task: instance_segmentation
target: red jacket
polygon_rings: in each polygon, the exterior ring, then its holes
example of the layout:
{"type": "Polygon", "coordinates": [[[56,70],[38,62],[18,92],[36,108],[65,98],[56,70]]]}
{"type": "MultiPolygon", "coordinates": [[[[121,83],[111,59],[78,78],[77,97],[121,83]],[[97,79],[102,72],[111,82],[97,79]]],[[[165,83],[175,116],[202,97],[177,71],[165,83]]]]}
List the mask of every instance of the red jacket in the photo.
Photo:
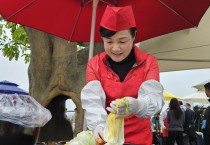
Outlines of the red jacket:
{"type": "MultiPolygon", "coordinates": [[[[86,81],[89,82],[93,80],[99,80],[105,92],[106,96],[106,108],[113,100],[127,96],[137,98],[139,88],[143,81],[153,79],[159,81],[159,73],[158,64],[154,56],[141,51],[135,46],[134,51],[136,59],[136,62],[133,67],[126,76],[123,82],[120,82],[120,78],[118,76],[109,66],[107,60],[108,57],[105,52],[99,54],[94,57],[89,61],[87,66],[86,81]]],[[[139,118],[133,115],[129,115],[125,120],[125,143],[129,143],[141,145],[152,145],[152,136],[150,120],[149,118],[139,118]]]]}

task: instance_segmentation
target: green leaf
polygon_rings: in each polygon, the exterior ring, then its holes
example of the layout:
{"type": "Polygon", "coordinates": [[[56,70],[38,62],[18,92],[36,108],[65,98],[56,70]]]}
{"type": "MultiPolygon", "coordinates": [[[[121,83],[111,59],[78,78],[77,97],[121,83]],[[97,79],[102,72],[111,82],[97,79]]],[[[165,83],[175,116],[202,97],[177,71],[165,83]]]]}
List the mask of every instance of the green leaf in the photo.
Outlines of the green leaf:
{"type": "Polygon", "coordinates": [[[14,60],[12,59],[18,60],[20,56],[21,57],[24,57],[25,63],[28,63],[30,60],[30,51],[27,50],[30,50],[30,46],[27,35],[25,31],[23,26],[9,22],[5,22],[0,15],[0,50],[3,51],[3,55],[9,58],[9,60],[14,60]],[[11,35],[9,34],[10,32],[11,34],[11,35]]]}

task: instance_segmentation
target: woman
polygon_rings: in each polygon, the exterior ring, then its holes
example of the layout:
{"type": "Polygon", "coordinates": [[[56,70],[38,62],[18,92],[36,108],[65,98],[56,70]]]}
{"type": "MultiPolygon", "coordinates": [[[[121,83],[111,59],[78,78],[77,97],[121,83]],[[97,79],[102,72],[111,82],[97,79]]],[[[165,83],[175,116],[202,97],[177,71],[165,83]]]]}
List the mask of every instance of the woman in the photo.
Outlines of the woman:
{"type": "Polygon", "coordinates": [[[135,37],[137,32],[135,20],[131,6],[121,7],[113,7],[107,6],[101,21],[100,33],[104,43],[105,52],[97,55],[88,62],[86,76],[86,84],[81,93],[82,106],[85,111],[85,119],[88,129],[93,131],[95,139],[103,139],[103,132],[108,112],[115,112],[119,117],[125,117],[124,129],[125,144],[152,145],[152,134],[151,130],[150,117],[159,111],[162,107],[164,103],[162,93],[163,88],[159,82],[159,75],[158,64],[154,56],[141,51],[134,45],[135,37]],[[119,106],[119,111],[117,114],[116,111],[116,99],[124,98],[125,96],[130,106],[128,112],[124,105],[119,106]]]}
{"type": "Polygon", "coordinates": [[[162,132],[162,145],[167,145],[168,133],[168,128],[167,117],[167,113],[169,110],[169,108],[168,108],[165,110],[161,111],[160,116],[160,121],[162,132]]]}
{"type": "Polygon", "coordinates": [[[172,98],[170,101],[169,105],[169,109],[170,109],[167,114],[168,131],[168,141],[167,145],[174,145],[174,144],[176,140],[177,145],[184,145],[183,140],[183,127],[185,119],[185,115],[183,111],[181,109],[178,100],[176,98],[172,98]]]}
{"type": "Polygon", "coordinates": [[[154,115],[151,119],[152,128],[153,136],[153,144],[156,145],[160,145],[161,143],[161,137],[162,139],[161,131],[160,116],[160,112],[158,112],[158,113],[154,115]]]}

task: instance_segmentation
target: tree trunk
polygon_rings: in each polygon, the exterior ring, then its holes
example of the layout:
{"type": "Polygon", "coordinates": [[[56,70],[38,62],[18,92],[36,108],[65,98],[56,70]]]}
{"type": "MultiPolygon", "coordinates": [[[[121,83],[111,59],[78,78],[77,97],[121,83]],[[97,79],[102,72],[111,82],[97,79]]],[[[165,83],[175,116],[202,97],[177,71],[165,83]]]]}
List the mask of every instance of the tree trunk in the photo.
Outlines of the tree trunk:
{"type": "MultiPolygon", "coordinates": [[[[52,115],[52,119],[42,128],[41,128],[39,140],[42,141],[53,141],[70,140],[72,137],[71,125],[70,127],[64,115],[65,113],[65,100],[70,99],[75,103],[77,110],[78,114],[76,120],[77,120],[75,129],[74,136],[83,130],[83,110],[81,105],[80,94],[81,89],[85,86],[85,76],[86,66],[88,58],[88,47],[78,52],[77,49],[77,43],[69,42],[65,40],[37,30],[30,28],[26,27],[26,31],[29,38],[31,49],[31,55],[30,62],[28,70],[29,82],[29,91],[30,95],[36,99],[39,103],[46,107],[50,110],[52,115]]],[[[98,43],[95,48],[97,53],[103,51],[102,44],[98,43]]],[[[87,46],[88,42],[83,44],[87,46]]]]}

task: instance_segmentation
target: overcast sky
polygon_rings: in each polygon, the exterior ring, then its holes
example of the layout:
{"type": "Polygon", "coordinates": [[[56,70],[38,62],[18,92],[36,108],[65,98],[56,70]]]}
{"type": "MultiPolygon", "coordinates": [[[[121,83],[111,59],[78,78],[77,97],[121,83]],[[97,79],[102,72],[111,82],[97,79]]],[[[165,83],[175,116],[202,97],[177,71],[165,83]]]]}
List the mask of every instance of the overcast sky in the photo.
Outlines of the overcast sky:
{"type": "Polygon", "coordinates": [[[27,91],[28,91],[28,77],[27,72],[28,64],[25,64],[23,58],[21,58],[17,61],[9,61],[9,59],[5,57],[3,57],[2,52],[0,49],[0,81],[7,80],[17,84],[21,86],[18,86],[27,91]]]}
{"type": "MultiPolygon", "coordinates": [[[[180,97],[183,97],[188,95],[196,91],[196,89],[192,88],[192,86],[204,81],[208,79],[210,79],[210,69],[202,69],[198,70],[193,70],[181,71],[169,72],[161,73],[160,78],[161,76],[161,82],[166,90],[180,97]]],[[[0,52],[0,81],[5,80],[7,80],[18,84],[22,88],[28,91],[28,77],[27,72],[28,64],[25,64],[23,59],[21,58],[17,61],[9,61],[8,58],[3,57],[1,50],[0,52]]]]}
{"type": "Polygon", "coordinates": [[[197,91],[196,89],[191,86],[193,86],[197,84],[205,81],[206,80],[210,79],[210,69],[198,69],[196,70],[191,70],[181,71],[169,72],[161,73],[160,78],[161,78],[161,82],[163,85],[165,89],[174,94],[180,97],[183,97],[191,94],[197,91]]]}

